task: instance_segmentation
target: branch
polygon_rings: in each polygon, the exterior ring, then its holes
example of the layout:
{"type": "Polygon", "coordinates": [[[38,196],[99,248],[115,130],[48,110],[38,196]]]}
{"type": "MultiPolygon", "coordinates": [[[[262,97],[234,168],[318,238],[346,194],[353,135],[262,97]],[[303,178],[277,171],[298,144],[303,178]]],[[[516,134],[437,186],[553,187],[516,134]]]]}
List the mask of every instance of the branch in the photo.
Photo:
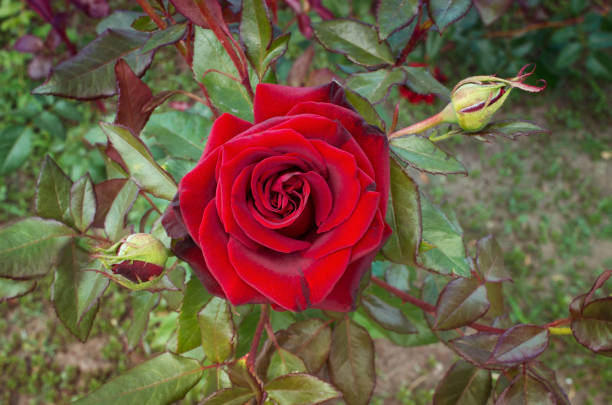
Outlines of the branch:
{"type": "Polygon", "coordinates": [[[254,367],[256,357],[262,333],[268,321],[269,311],[269,304],[262,304],[260,317],[253,339],[249,353],[247,355],[247,363],[250,367],[254,367]]]}

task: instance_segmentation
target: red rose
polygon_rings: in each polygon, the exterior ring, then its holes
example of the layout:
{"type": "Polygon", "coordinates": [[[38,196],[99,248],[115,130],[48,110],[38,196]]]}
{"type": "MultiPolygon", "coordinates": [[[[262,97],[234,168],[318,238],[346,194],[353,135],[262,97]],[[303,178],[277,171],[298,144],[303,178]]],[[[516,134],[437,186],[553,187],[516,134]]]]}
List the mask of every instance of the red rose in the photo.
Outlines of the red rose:
{"type": "Polygon", "coordinates": [[[254,104],[254,124],[227,114],[220,116],[214,123],[204,152],[197,166],[184,177],[179,184],[178,199],[166,213],[163,221],[170,236],[182,239],[174,244],[175,254],[189,263],[210,292],[226,298],[235,305],[270,302],[277,308],[298,311],[311,307],[339,311],[352,310],[361,279],[368,270],[375,255],[391,232],[384,220],[389,192],[388,143],[383,133],[363,120],[346,101],[343,88],[334,82],[320,87],[297,88],[268,84],[258,84],[254,104]]]}

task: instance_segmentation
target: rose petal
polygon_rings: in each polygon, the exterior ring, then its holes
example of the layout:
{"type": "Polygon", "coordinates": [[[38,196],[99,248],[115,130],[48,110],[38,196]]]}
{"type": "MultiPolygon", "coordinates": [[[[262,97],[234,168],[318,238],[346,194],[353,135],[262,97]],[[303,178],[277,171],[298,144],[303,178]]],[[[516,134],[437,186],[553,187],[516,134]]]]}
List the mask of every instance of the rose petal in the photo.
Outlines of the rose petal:
{"type": "Polygon", "coordinates": [[[261,295],[242,280],[236,272],[229,259],[227,248],[230,239],[223,229],[219,219],[214,201],[211,201],[205,209],[200,230],[200,245],[202,249],[202,253],[208,268],[223,290],[228,300],[234,305],[257,302],[265,302],[265,300],[261,295]]]}
{"type": "Polygon", "coordinates": [[[319,226],[318,233],[326,232],[346,220],[353,212],[356,206],[361,192],[357,166],[354,156],[332,146],[320,140],[316,139],[311,142],[317,149],[324,158],[327,165],[329,174],[327,179],[333,198],[333,203],[332,210],[328,218],[319,226]]]}
{"type": "Polygon", "coordinates": [[[281,307],[293,311],[300,311],[323,299],[341,277],[350,257],[350,249],[345,249],[318,260],[302,258],[299,253],[289,254],[280,254],[267,249],[253,250],[243,245],[237,239],[231,239],[228,248],[230,259],[240,276],[263,295],[281,307]]]}
{"type": "Polygon", "coordinates": [[[351,218],[341,224],[330,231],[320,234],[315,240],[312,245],[304,254],[305,257],[318,259],[335,251],[355,245],[365,234],[368,229],[372,224],[374,218],[378,211],[378,205],[380,193],[376,192],[366,192],[359,200],[351,218]]]}
{"type": "Polygon", "coordinates": [[[198,243],[199,238],[198,234],[203,213],[207,205],[215,196],[216,189],[215,172],[219,150],[217,149],[204,159],[191,171],[186,174],[180,182],[178,186],[178,191],[181,214],[188,231],[192,238],[198,243]]]}
{"type": "Polygon", "coordinates": [[[257,86],[254,102],[254,111],[255,123],[261,122],[273,117],[284,116],[295,105],[301,102],[308,101],[324,102],[328,103],[339,99],[338,92],[340,88],[342,98],[344,93],[341,87],[335,82],[331,82],[322,86],[314,87],[292,87],[273,84],[261,83],[257,86]]]}
{"type": "Polygon", "coordinates": [[[332,208],[333,197],[329,186],[323,177],[318,172],[310,171],[303,174],[304,176],[310,184],[311,194],[314,207],[315,222],[318,227],[328,218],[332,208]]]}
{"type": "Polygon", "coordinates": [[[354,261],[370,253],[377,251],[382,246],[386,239],[390,234],[390,228],[384,221],[380,212],[377,210],[376,214],[370,226],[365,234],[352,248],[351,261],[354,261]]]}
{"type": "Polygon", "coordinates": [[[254,126],[250,122],[246,121],[227,113],[223,113],[220,117],[215,120],[212,126],[202,157],[202,159],[218,147],[224,144],[236,136],[254,126]]]}

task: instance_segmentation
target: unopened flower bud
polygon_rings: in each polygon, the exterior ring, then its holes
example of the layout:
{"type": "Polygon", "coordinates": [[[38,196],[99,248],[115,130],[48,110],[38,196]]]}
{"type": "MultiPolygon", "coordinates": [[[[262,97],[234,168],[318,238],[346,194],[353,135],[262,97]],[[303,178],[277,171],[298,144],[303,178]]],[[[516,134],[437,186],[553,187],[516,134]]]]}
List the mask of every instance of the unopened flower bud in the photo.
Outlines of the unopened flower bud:
{"type": "Polygon", "coordinates": [[[152,235],[144,233],[139,233],[128,236],[120,246],[115,257],[111,268],[114,273],[119,274],[134,282],[142,282],[151,280],[161,275],[168,257],[168,252],[164,245],[152,235]]]}

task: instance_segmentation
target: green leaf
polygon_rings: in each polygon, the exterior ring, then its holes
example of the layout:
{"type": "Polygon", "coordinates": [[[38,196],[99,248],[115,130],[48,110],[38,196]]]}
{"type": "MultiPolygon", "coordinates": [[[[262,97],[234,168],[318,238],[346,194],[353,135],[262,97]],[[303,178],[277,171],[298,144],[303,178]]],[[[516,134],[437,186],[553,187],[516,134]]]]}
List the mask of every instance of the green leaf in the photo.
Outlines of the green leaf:
{"type": "Polygon", "coordinates": [[[36,125],[47,132],[53,137],[57,137],[64,140],[66,137],[66,131],[62,122],[56,115],[46,110],[41,112],[36,121],[36,125]]]}
{"type": "Polygon", "coordinates": [[[255,305],[245,305],[237,308],[241,308],[236,317],[234,318],[238,331],[237,335],[238,341],[235,352],[235,357],[245,356],[249,351],[256,328],[256,326],[259,321],[261,311],[259,306],[255,305]]]}
{"type": "Polygon", "coordinates": [[[448,283],[441,293],[436,306],[436,315],[433,327],[439,330],[448,330],[467,325],[484,315],[490,306],[487,296],[486,287],[480,283],[475,279],[457,278],[448,283]]]}
{"type": "Polygon", "coordinates": [[[345,88],[345,95],[347,100],[355,109],[360,116],[368,123],[375,126],[384,131],[386,126],[384,122],[370,102],[366,98],[362,96],[358,93],[348,88],[345,88]]]}
{"type": "Polygon", "coordinates": [[[248,59],[261,77],[265,69],[264,62],[268,47],[272,39],[272,25],[269,17],[267,8],[264,1],[258,0],[243,0],[240,27],[240,36],[241,40],[245,46],[248,59]]]}
{"type": "Polygon", "coordinates": [[[577,341],[589,349],[596,353],[604,355],[612,356],[612,297],[607,297],[590,301],[582,310],[580,314],[572,313],[572,318],[571,329],[577,341]]]}
{"type": "Polygon", "coordinates": [[[399,157],[399,161],[404,167],[409,166],[421,171],[436,174],[462,174],[467,175],[467,171],[463,165],[455,158],[441,149],[428,139],[417,135],[408,136],[396,138],[391,141],[391,150],[399,157]]]}
{"type": "Polygon", "coordinates": [[[19,297],[23,296],[31,292],[36,286],[36,281],[19,281],[8,279],[0,278],[0,302],[19,297]]]}
{"type": "Polygon", "coordinates": [[[265,389],[271,399],[283,405],[306,405],[317,404],[340,396],[340,393],[329,384],[311,375],[305,374],[292,374],[279,377],[265,385],[265,389]]]}
{"type": "Polygon", "coordinates": [[[179,316],[178,327],[177,353],[183,353],[193,349],[201,345],[201,333],[197,315],[211,297],[197,277],[192,276],[190,280],[186,283],[185,292],[179,316]]]}
{"type": "Polygon", "coordinates": [[[187,112],[177,111],[169,111],[152,115],[143,131],[143,135],[152,137],[154,144],[161,147],[173,158],[190,159],[194,161],[198,160],[202,154],[211,126],[211,121],[200,115],[187,112]]]}
{"type": "Polygon", "coordinates": [[[90,259],[87,254],[79,249],[73,240],[62,251],[55,275],[53,286],[53,292],[52,297],[56,313],[58,317],[69,331],[82,342],[86,341],[99,307],[96,303],[89,308],[80,315],[79,304],[81,281],[84,275],[88,273],[87,269],[90,261],[90,259]]]}
{"type": "Polygon", "coordinates": [[[487,282],[498,282],[511,280],[510,275],[504,265],[503,260],[503,251],[493,236],[488,236],[477,241],[477,248],[476,263],[478,269],[487,282]]]}
{"type": "Polygon", "coordinates": [[[154,293],[147,291],[134,291],[131,295],[131,305],[133,309],[133,313],[126,333],[128,344],[128,350],[133,350],[140,342],[146,333],[147,325],[149,321],[149,316],[152,311],[159,302],[160,296],[158,293],[154,293]]]}
{"type": "Polygon", "coordinates": [[[264,74],[266,73],[270,65],[278,59],[287,51],[290,38],[290,33],[279,36],[272,40],[268,48],[267,53],[263,62],[264,70],[264,74]]]}
{"type": "Polygon", "coordinates": [[[532,376],[528,373],[519,372],[510,385],[507,386],[495,403],[497,405],[529,405],[533,404],[544,405],[556,405],[557,403],[552,392],[540,381],[532,376]]]}
{"type": "Polygon", "coordinates": [[[386,98],[389,92],[394,85],[403,83],[405,80],[405,74],[403,70],[399,68],[393,69],[381,69],[371,72],[352,74],[346,81],[347,86],[360,94],[374,104],[381,102],[386,98]]]}
{"type": "Polygon", "coordinates": [[[534,123],[526,121],[510,120],[507,121],[495,122],[488,125],[483,129],[476,133],[470,133],[467,135],[494,136],[504,136],[512,139],[518,136],[534,135],[548,132],[548,130],[534,123]]]}
{"type": "MultiPolygon", "coordinates": [[[[215,367],[207,370],[204,377],[205,379],[205,387],[202,392],[202,396],[206,397],[217,391],[227,388],[231,388],[232,384],[226,371],[221,367],[215,367]]],[[[209,363],[208,360],[205,364],[209,363]]]]}
{"type": "Polygon", "coordinates": [[[397,308],[387,303],[373,294],[363,293],[361,301],[365,312],[374,320],[384,328],[401,334],[406,334],[417,333],[417,329],[406,317],[399,308],[397,308]]]}
{"type": "Polygon", "coordinates": [[[421,232],[421,225],[420,204],[418,186],[401,167],[394,159],[391,159],[390,166],[391,180],[390,195],[386,217],[386,221],[391,227],[393,232],[389,239],[383,247],[382,252],[388,259],[397,263],[410,264],[414,264],[420,242],[421,232]]]}
{"type": "Polygon", "coordinates": [[[246,89],[238,81],[212,70],[219,71],[239,79],[238,73],[230,58],[219,41],[211,30],[205,30],[199,27],[195,27],[195,35],[193,65],[193,71],[196,80],[205,86],[214,104],[220,111],[230,113],[236,116],[249,121],[253,121],[253,103],[246,89]]]}
{"type": "Polygon", "coordinates": [[[354,405],[368,404],[374,389],[375,381],[374,356],[374,346],[371,338],[366,330],[349,319],[345,319],[334,328],[329,360],[329,366],[331,382],[342,391],[347,404],[354,405]]]}
{"type": "Polygon", "coordinates": [[[271,357],[269,366],[267,372],[268,381],[290,373],[299,373],[307,371],[305,364],[299,357],[284,349],[281,348],[276,350],[271,357]]]}
{"type": "Polygon", "coordinates": [[[77,228],[82,232],[86,231],[90,227],[94,220],[96,211],[96,201],[93,183],[88,173],[75,182],[72,186],[70,192],[70,209],[73,222],[77,228]]]}
{"type": "Polygon", "coordinates": [[[72,186],[72,182],[50,156],[47,155],[44,160],[38,180],[35,201],[35,209],[38,215],[44,218],[54,219],[64,222],[71,220],[70,209],[70,191],[72,186]]]}
{"type": "Polygon", "coordinates": [[[433,205],[425,196],[421,195],[422,222],[423,232],[421,239],[434,247],[426,252],[421,252],[418,257],[418,260],[421,265],[434,271],[444,274],[454,274],[464,277],[469,277],[471,273],[470,267],[467,261],[465,249],[462,236],[462,231],[458,224],[451,222],[445,214],[433,205]]]}
{"type": "Polygon", "coordinates": [[[420,94],[427,94],[434,93],[445,100],[450,100],[450,90],[439,82],[431,75],[426,67],[414,67],[404,66],[402,68],[406,74],[406,83],[411,89],[420,94]]]}
{"type": "Polygon", "coordinates": [[[139,365],[111,380],[85,397],[72,403],[76,405],[105,404],[169,404],[182,398],[199,380],[202,374],[202,368],[196,360],[186,358],[170,353],[164,353],[139,365]]]}
{"type": "Polygon", "coordinates": [[[137,76],[141,76],[146,70],[150,66],[155,50],[161,46],[176,42],[182,35],[185,29],[184,25],[173,25],[163,31],[157,31],[153,33],[144,33],[131,29],[109,29],[100,34],[95,40],[91,42],[76,55],[54,67],[51,75],[45,83],[34,89],[33,94],[47,94],[84,99],[89,99],[114,95],[116,91],[114,68],[115,64],[119,58],[124,58],[137,76]]]}
{"type": "Polygon", "coordinates": [[[357,21],[342,19],[331,20],[323,21],[313,24],[314,32],[317,38],[325,48],[331,51],[344,54],[353,62],[367,66],[391,65],[395,62],[393,56],[387,44],[379,42],[378,36],[376,30],[370,25],[357,21]]]}
{"type": "Polygon", "coordinates": [[[139,190],[136,184],[129,179],[123,186],[113,201],[111,205],[104,221],[104,228],[107,235],[111,241],[115,242],[125,236],[126,216],[138,196],[139,190]]]}
{"type": "Polygon", "coordinates": [[[324,364],[328,357],[330,351],[332,340],[332,333],[330,327],[319,319],[313,318],[292,324],[287,330],[288,334],[287,340],[281,343],[282,347],[301,358],[306,366],[309,372],[314,373],[318,372],[324,364]]]}
{"type": "Polygon", "coordinates": [[[243,405],[247,403],[255,397],[255,394],[249,389],[237,387],[220,390],[214,393],[210,396],[205,399],[202,405],[243,405]]]}
{"type": "Polygon", "coordinates": [[[44,276],[55,263],[59,252],[75,233],[71,228],[53,220],[46,220],[39,218],[28,218],[0,228],[0,277],[19,279],[29,279],[44,276]]]}
{"type": "Polygon", "coordinates": [[[97,272],[92,270],[96,269],[101,271],[102,265],[100,262],[92,263],[86,268],[81,269],[86,271],[81,271],[78,275],[77,317],[79,323],[91,309],[95,305],[96,305],[110,283],[109,279],[103,275],[97,272]]]}
{"type": "Polygon", "coordinates": [[[218,297],[213,297],[198,314],[198,321],[200,326],[202,346],[207,357],[214,363],[221,363],[228,359],[233,353],[236,345],[236,332],[229,305],[227,301],[218,297]]]}
{"type": "Polygon", "coordinates": [[[490,358],[486,363],[504,364],[502,365],[510,366],[530,361],[542,354],[549,344],[549,332],[547,328],[531,325],[518,325],[509,329],[500,336],[495,348],[492,353],[490,358]]]}
{"type": "Polygon", "coordinates": [[[32,152],[33,145],[32,143],[34,135],[30,127],[18,126],[7,126],[0,134],[0,174],[6,174],[20,167],[25,162],[32,152]]]}
{"type": "Polygon", "coordinates": [[[432,19],[438,28],[438,31],[442,33],[446,27],[463,17],[467,13],[470,8],[472,3],[471,0],[430,0],[428,3],[429,14],[432,19]]]}
{"type": "Polygon", "coordinates": [[[174,181],[169,174],[164,171],[156,162],[142,141],[126,129],[121,127],[106,123],[100,123],[100,125],[107,136],[111,144],[115,147],[127,166],[131,177],[142,189],[160,198],[168,200],[172,200],[177,192],[177,187],[174,181]]]}
{"type": "Polygon", "coordinates": [[[488,401],[492,388],[492,378],[491,373],[487,370],[477,368],[465,361],[459,360],[453,364],[437,387],[433,400],[433,405],[486,405],[488,401]]]}
{"type": "Polygon", "coordinates": [[[417,16],[419,9],[419,0],[381,0],[378,5],[376,15],[377,17],[378,29],[381,39],[385,39],[395,31],[409,24],[417,16]]]}

